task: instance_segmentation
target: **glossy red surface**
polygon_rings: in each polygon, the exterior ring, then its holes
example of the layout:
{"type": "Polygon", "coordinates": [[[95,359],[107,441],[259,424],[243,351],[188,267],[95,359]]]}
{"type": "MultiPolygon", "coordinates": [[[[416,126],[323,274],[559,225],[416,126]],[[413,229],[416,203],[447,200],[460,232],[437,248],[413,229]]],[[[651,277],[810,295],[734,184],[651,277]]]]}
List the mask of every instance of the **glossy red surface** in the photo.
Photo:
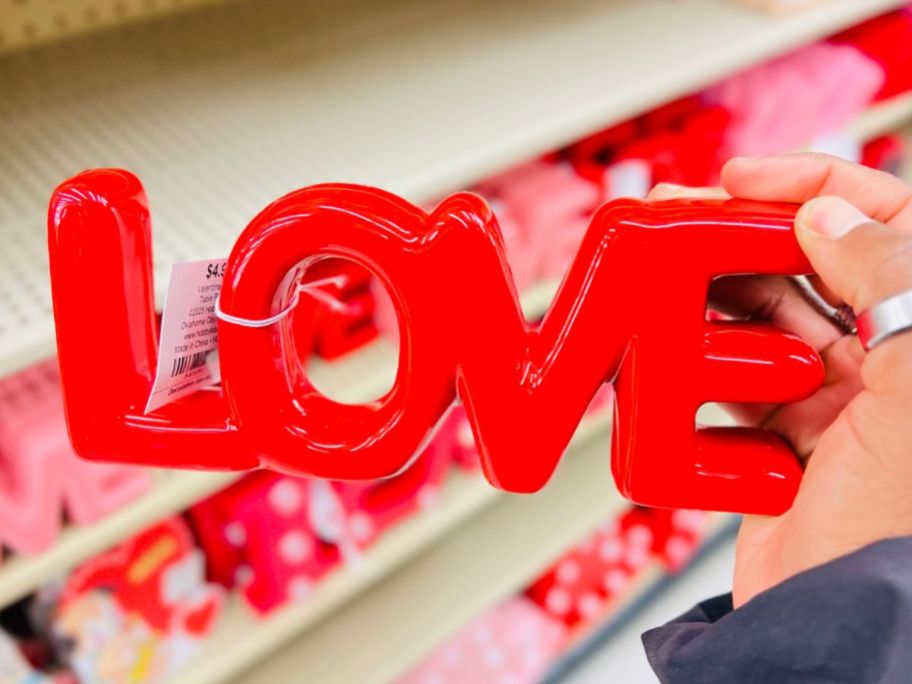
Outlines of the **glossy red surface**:
{"type": "Polygon", "coordinates": [[[599,209],[551,308],[539,326],[523,319],[494,215],[483,199],[465,192],[448,197],[430,214],[387,192],[355,185],[318,185],[290,193],[261,211],[239,238],[231,254],[221,295],[222,311],[241,318],[264,319],[280,309],[290,287],[321,257],[343,257],[361,264],[380,277],[396,304],[401,335],[398,374],[394,387],[383,398],[365,405],[341,405],[321,395],[307,382],[305,364],[295,346],[294,314],[269,328],[250,328],[219,322],[222,387],[199,393],[143,417],[156,362],[157,334],[153,307],[149,216],[140,182],[126,171],[103,170],[84,173],[63,184],[53,195],[49,216],[51,271],[59,353],[71,435],[77,452],[88,458],[185,467],[246,469],[261,466],[343,480],[385,477],[407,466],[457,396],[465,404],[488,479],[499,488],[531,493],[546,484],[594,394],[606,382],[616,381],[617,397],[611,468],[622,494],[641,504],[775,514],[789,508],[802,472],[788,446],[774,434],[739,428],[696,429],[695,412],[705,401],[790,402],[811,394],[823,382],[823,366],[814,350],[795,336],[757,325],[706,321],[707,285],[717,275],[753,273],[798,274],[810,271],[791,230],[795,207],[734,201],[612,202],[599,209]]]}

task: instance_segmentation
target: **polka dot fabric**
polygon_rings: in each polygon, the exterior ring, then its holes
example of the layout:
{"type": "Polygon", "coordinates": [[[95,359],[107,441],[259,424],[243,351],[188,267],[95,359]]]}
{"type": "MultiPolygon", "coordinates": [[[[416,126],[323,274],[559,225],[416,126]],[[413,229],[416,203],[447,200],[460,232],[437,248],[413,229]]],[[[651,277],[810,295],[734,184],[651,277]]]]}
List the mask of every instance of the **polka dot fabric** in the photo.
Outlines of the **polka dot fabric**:
{"type": "Polygon", "coordinates": [[[266,613],[290,601],[305,600],[324,575],[343,562],[355,562],[360,552],[369,547],[388,529],[406,517],[435,506],[445,477],[455,460],[465,467],[478,458],[473,445],[457,437],[466,416],[455,411],[426,449],[410,468],[394,478],[368,483],[337,483],[305,478],[295,478],[268,473],[254,473],[192,508],[190,515],[209,560],[209,578],[227,587],[237,587],[256,612],[266,613]]]}
{"type": "Polygon", "coordinates": [[[606,522],[578,545],[568,551],[526,589],[526,596],[552,617],[568,627],[589,623],[598,619],[610,609],[611,602],[624,594],[638,575],[651,561],[660,560],[673,572],[684,566],[697,548],[706,517],[703,512],[658,510],[635,507],[618,518],[606,522]]]}
{"type": "Polygon", "coordinates": [[[559,622],[550,618],[525,598],[517,597],[500,604],[477,619],[448,640],[411,673],[399,680],[396,684],[465,684],[469,683],[502,684],[533,684],[540,681],[547,668],[558,654],[565,638],[565,629],[559,622]]]}

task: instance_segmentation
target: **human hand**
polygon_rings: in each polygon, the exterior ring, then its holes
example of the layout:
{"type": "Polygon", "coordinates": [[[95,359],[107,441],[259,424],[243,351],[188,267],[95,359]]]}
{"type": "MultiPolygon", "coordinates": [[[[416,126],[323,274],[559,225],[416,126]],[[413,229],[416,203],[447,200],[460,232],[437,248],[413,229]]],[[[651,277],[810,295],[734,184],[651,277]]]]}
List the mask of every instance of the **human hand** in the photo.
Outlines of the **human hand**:
{"type": "MultiPolygon", "coordinates": [[[[736,317],[767,322],[800,335],[819,350],[826,368],[825,384],[812,398],[782,406],[737,406],[733,411],[743,422],[778,432],[789,442],[806,468],[793,508],[779,517],[747,516],[742,523],[737,542],[733,594],[735,607],[791,576],[885,538],[912,534],[912,331],[890,338],[866,354],[856,336],[848,335],[815,307],[790,278],[753,277],[720,279],[711,290],[710,299],[717,308],[736,317]]],[[[803,203],[796,220],[796,236],[817,274],[815,285],[822,296],[833,305],[844,303],[859,313],[912,287],[912,187],[888,174],[819,154],[795,154],[767,158],[731,160],[722,171],[723,188],[693,189],[660,184],[650,195],[650,199],[733,196],[746,199],[803,203]]]]}

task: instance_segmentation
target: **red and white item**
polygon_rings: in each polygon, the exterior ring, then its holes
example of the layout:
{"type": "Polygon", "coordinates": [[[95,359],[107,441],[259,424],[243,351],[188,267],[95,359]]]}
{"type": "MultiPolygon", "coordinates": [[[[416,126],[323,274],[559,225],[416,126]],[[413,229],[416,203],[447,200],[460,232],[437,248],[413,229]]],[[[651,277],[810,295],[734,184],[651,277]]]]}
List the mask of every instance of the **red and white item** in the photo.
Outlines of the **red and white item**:
{"type": "Polygon", "coordinates": [[[526,595],[552,617],[571,627],[592,622],[605,612],[610,600],[623,593],[632,579],[647,563],[651,554],[652,535],[647,527],[634,527],[630,533],[623,529],[619,521],[613,519],[603,525],[581,543],[567,552],[532,584],[526,591],[526,595]]]}
{"type": "Polygon", "coordinates": [[[623,595],[641,571],[654,559],[660,559],[670,571],[678,571],[688,562],[698,547],[708,514],[702,512],[665,510],[634,507],[617,518],[611,519],[566,553],[527,588],[526,595],[546,612],[569,627],[590,623],[604,614],[612,601],[623,595]]]}
{"type": "Polygon", "coordinates": [[[383,532],[406,516],[434,505],[453,456],[454,439],[449,430],[446,435],[438,435],[410,468],[393,478],[370,483],[334,482],[256,472],[192,508],[190,514],[210,562],[210,577],[224,586],[241,588],[245,599],[257,612],[266,613],[290,601],[306,599],[319,579],[342,561],[357,566],[361,551],[376,541],[383,532]]]}
{"type": "Polygon", "coordinates": [[[550,618],[527,599],[516,597],[501,604],[479,617],[444,643],[428,658],[412,672],[399,680],[396,684],[456,684],[479,683],[504,684],[533,684],[540,681],[548,667],[557,656],[564,641],[565,630],[560,623],[550,618]]]}
{"type": "Polygon", "coordinates": [[[417,459],[403,472],[389,479],[370,482],[343,482],[333,483],[333,489],[341,505],[340,512],[344,519],[341,524],[332,522],[332,510],[315,521],[318,538],[344,545],[349,535],[357,548],[363,548],[370,545],[387,529],[408,515],[433,507],[439,499],[439,492],[453,459],[455,442],[455,435],[448,432],[444,434],[438,433],[417,459]]]}
{"type": "Polygon", "coordinates": [[[67,580],[52,620],[53,635],[61,646],[61,656],[76,674],[82,684],[117,684],[165,681],[187,663],[198,651],[213,629],[222,605],[223,590],[204,581],[203,554],[194,547],[189,530],[181,519],[174,518],[149,528],[129,541],[96,557],[75,571],[67,580]]]}
{"type": "Polygon", "coordinates": [[[334,544],[320,543],[312,531],[310,512],[313,508],[314,481],[266,473],[255,473],[191,508],[190,515],[208,559],[210,578],[229,588],[238,587],[249,604],[259,613],[266,613],[292,599],[302,599],[307,595],[317,580],[339,562],[339,548],[334,544]]]}
{"type": "Polygon", "coordinates": [[[674,572],[678,571],[687,565],[697,551],[704,537],[707,524],[711,515],[704,511],[684,510],[667,511],[670,524],[668,528],[668,534],[661,539],[661,543],[656,549],[668,570],[674,572]]]}
{"type": "Polygon", "coordinates": [[[97,521],[143,494],[151,484],[149,473],[140,467],[91,463],[77,457],[70,444],[63,409],[56,361],[47,361],[0,381],[0,542],[20,553],[34,554],[47,549],[57,537],[64,515],[77,524],[87,524],[97,521]]]}
{"type": "Polygon", "coordinates": [[[374,278],[367,269],[351,261],[340,259],[324,259],[309,268],[306,275],[308,281],[321,281],[335,278],[339,284],[320,287],[323,296],[314,297],[314,322],[308,321],[306,316],[299,318],[303,325],[295,328],[314,328],[313,348],[315,352],[325,359],[334,359],[356,349],[373,340],[378,333],[374,323],[375,300],[371,285],[374,278]]]}

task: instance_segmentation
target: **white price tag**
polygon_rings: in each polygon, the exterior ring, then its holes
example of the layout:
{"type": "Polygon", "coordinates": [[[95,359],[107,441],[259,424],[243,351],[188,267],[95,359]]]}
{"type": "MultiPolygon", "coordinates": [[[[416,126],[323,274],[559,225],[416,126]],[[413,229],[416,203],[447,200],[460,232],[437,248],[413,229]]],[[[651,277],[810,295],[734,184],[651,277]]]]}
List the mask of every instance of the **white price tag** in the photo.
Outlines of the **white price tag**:
{"type": "Polygon", "coordinates": [[[146,407],[147,413],[208,386],[221,382],[217,354],[218,336],[215,306],[220,292],[227,259],[178,262],[173,266],[163,312],[157,373],[146,407]]]}

